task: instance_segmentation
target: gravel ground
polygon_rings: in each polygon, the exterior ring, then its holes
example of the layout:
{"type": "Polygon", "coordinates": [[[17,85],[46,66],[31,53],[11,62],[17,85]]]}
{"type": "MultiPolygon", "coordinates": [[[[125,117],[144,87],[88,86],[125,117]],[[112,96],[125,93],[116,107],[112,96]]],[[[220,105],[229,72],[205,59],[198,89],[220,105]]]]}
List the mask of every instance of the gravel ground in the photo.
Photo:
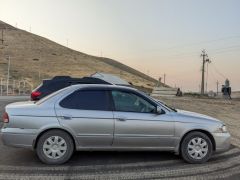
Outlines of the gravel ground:
{"type": "MultiPolygon", "coordinates": [[[[210,160],[210,161],[204,164],[193,165],[185,163],[180,157],[168,152],[76,152],[68,163],[61,166],[48,166],[41,163],[36,156],[36,154],[30,150],[6,147],[0,141],[0,179],[22,179],[26,180],[39,179],[103,179],[165,179],[199,179],[203,180],[208,179],[239,179],[240,175],[240,150],[237,146],[239,145],[239,132],[237,131],[240,123],[238,122],[240,101],[235,101],[229,102],[221,100],[211,100],[187,98],[160,98],[169,104],[173,105],[178,108],[204,113],[221,119],[228,125],[230,131],[233,136],[233,144],[230,150],[224,153],[214,155],[210,160]]],[[[14,101],[18,101],[21,99],[16,99],[4,100],[0,98],[0,113],[3,113],[3,107],[7,104],[14,101]]]]}

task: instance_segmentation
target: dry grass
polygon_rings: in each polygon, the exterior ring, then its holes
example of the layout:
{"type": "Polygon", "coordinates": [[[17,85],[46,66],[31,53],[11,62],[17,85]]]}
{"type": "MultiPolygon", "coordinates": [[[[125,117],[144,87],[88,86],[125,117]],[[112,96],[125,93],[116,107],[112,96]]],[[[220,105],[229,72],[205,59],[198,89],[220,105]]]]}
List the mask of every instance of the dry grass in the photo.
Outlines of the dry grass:
{"type": "MultiPolygon", "coordinates": [[[[138,71],[116,61],[109,59],[92,56],[67,48],[47,39],[30,33],[25,31],[9,27],[9,28],[4,30],[4,45],[0,45],[0,77],[6,77],[7,71],[7,62],[4,58],[6,54],[11,56],[11,78],[18,79],[24,78],[36,85],[39,83],[39,71],[42,79],[52,77],[58,75],[68,75],[78,77],[87,76],[96,72],[104,72],[117,75],[137,86],[143,86],[151,89],[155,84],[156,80],[138,71]]],[[[0,30],[4,23],[0,21],[0,30]]]]}

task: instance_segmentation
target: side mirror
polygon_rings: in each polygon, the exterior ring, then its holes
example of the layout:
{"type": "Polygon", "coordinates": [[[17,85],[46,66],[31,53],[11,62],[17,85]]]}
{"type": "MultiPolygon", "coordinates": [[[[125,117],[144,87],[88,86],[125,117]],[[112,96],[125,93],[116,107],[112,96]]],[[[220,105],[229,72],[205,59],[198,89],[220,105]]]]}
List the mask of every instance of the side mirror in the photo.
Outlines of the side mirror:
{"type": "Polygon", "coordinates": [[[165,112],[166,111],[162,110],[163,109],[159,106],[157,106],[156,111],[157,114],[164,114],[165,112]]]}

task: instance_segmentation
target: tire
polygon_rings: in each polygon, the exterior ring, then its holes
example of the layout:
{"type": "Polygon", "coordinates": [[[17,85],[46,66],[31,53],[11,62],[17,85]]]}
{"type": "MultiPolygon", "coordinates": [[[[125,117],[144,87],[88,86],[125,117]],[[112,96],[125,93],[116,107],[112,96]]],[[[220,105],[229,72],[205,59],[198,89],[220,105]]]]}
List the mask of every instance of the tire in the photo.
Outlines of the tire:
{"type": "Polygon", "coordinates": [[[196,131],[188,134],[187,135],[183,140],[181,144],[180,152],[183,159],[187,162],[193,164],[203,163],[207,162],[210,158],[212,154],[213,150],[213,146],[211,141],[209,137],[205,134],[201,132],[196,131]]]}
{"type": "Polygon", "coordinates": [[[62,164],[68,161],[71,157],[74,151],[74,144],[72,138],[66,132],[59,130],[50,130],[43,134],[39,139],[37,143],[36,151],[38,157],[43,163],[51,165],[57,165],[62,164]]]}

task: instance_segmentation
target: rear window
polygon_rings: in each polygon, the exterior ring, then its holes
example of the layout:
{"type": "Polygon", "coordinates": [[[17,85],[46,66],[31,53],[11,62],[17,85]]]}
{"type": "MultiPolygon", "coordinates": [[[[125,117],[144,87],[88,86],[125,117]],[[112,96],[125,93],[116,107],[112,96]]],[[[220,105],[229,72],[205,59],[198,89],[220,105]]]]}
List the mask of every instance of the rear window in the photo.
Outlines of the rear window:
{"type": "Polygon", "coordinates": [[[109,98],[108,93],[107,91],[99,90],[80,90],[74,92],[68,96],[60,102],[60,106],[66,108],[70,109],[89,110],[99,110],[106,111],[110,110],[109,98]]]}
{"type": "Polygon", "coordinates": [[[42,83],[40,84],[33,90],[32,91],[32,92],[37,91],[44,85],[42,83]]]}
{"type": "Polygon", "coordinates": [[[52,93],[46,96],[38,101],[34,101],[36,102],[34,103],[38,105],[41,104],[51,98],[55,96],[61,92],[66,90],[67,89],[71,87],[67,87],[67,88],[62,89],[52,93]]]}

